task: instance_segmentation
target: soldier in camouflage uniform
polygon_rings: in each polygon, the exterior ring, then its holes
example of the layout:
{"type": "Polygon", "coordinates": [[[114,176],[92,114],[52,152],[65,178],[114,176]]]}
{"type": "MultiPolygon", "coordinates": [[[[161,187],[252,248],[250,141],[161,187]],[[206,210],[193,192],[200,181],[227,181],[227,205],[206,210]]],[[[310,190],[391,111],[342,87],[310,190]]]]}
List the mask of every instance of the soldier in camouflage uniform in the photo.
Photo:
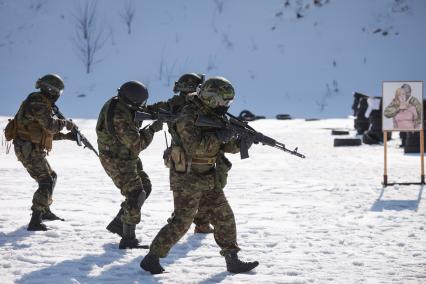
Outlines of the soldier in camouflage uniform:
{"type": "MultiPolygon", "coordinates": [[[[147,107],[149,111],[158,111],[160,108],[176,114],[180,113],[184,106],[190,102],[195,94],[196,90],[204,81],[204,75],[193,73],[188,73],[181,76],[175,83],[173,90],[174,93],[180,93],[171,98],[166,102],[158,102],[147,107]]],[[[208,206],[200,201],[200,205],[194,218],[195,227],[194,232],[204,234],[213,233],[213,229],[210,225],[208,210],[208,206]]],[[[219,156],[216,163],[216,172],[217,180],[216,185],[222,189],[225,187],[228,173],[232,166],[232,164],[225,156],[222,152],[219,156]]],[[[172,138],[172,143],[171,147],[178,144],[179,139],[176,133],[176,127],[175,123],[168,122],[168,128],[172,138]]],[[[167,149],[165,157],[167,159],[171,149],[167,149]]]]}
{"type": "Polygon", "coordinates": [[[134,120],[134,112],[143,108],[148,98],[148,92],[144,85],[136,81],[129,81],[121,86],[118,90],[118,95],[107,101],[100,112],[96,128],[98,138],[99,156],[102,165],[108,175],[120,190],[125,199],[122,203],[120,211],[107,227],[108,230],[121,236],[122,238],[119,245],[119,249],[134,248],[141,248],[138,241],[135,236],[135,226],[140,222],[141,216],[141,208],[146,198],[151,194],[151,183],[149,177],[143,170],[142,162],[139,157],[140,152],[146,148],[152,141],[154,133],[162,129],[162,122],[156,121],[148,127],[140,129],[142,123],[134,120]]]}
{"type": "Polygon", "coordinates": [[[35,87],[41,91],[31,93],[21,105],[19,110],[13,120],[11,120],[6,128],[9,132],[9,136],[13,141],[15,153],[18,159],[23,165],[32,178],[36,180],[39,186],[34,194],[32,202],[32,216],[29,224],[27,230],[32,231],[47,231],[46,225],[42,223],[42,220],[63,220],[50,211],[50,206],[52,203],[52,195],[56,183],[57,175],[50,166],[46,158],[46,154],[52,149],[52,141],[66,139],[71,140],[75,140],[74,135],[70,132],[66,134],[60,132],[65,126],[69,131],[75,126],[72,121],[55,118],[52,111],[52,107],[59,97],[65,87],[63,81],[58,75],[52,74],[48,74],[37,80],[35,87]]]}
{"type": "Polygon", "coordinates": [[[221,152],[235,153],[239,151],[239,140],[230,129],[224,129],[218,130],[201,127],[195,124],[199,116],[206,116],[210,119],[224,121],[226,120],[225,114],[234,97],[234,90],[229,81],[221,77],[214,77],[201,84],[198,94],[199,100],[194,98],[193,102],[185,106],[176,121],[176,132],[178,136],[178,144],[173,145],[171,152],[170,184],[174,200],[174,211],[171,219],[159,232],[152,242],[148,253],[140,263],[141,268],[154,274],[163,273],[163,269],[158,259],[166,257],[171,248],[175,245],[188,230],[201,203],[208,209],[214,230],[214,237],[216,242],[221,249],[221,255],[225,256],[227,270],[234,273],[246,272],[256,267],[259,262],[243,262],[238,259],[237,253],[240,249],[237,244],[236,233],[236,226],[233,212],[224,194],[222,187],[216,185],[216,161],[221,152]]]}

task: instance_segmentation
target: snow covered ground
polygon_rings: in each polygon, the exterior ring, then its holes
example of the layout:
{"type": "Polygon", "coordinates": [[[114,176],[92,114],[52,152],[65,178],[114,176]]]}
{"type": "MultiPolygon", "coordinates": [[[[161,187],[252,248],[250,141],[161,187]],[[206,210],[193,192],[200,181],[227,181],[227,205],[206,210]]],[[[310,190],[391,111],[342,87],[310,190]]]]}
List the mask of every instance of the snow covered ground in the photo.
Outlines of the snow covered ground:
{"type": "MultiPolygon", "coordinates": [[[[193,227],[162,262],[168,273],[153,277],[139,268],[139,262],[147,251],[141,250],[122,251],[118,249],[119,238],[105,230],[106,225],[117,211],[122,198],[103,170],[96,156],[88,150],[79,148],[72,142],[66,141],[57,142],[48,158],[59,177],[54,196],[53,211],[67,220],[49,222],[50,232],[26,232],[26,226],[30,217],[31,198],[36,186],[12,153],[6,156],[4,144],[0,149],[0,283],[333,283],[426,283],[426,205],[420,186],[396,186],[382,189],[383,146],[366,146],[334,149],[329,127],[352,127],[351,119],[332,119],[308,122],[301,120],[286,121],[266,120],[251,123],[255,128],[285,143],[290,147],[299,146],[299,151],[307,156],[306,161],[265,146],[255,145],[250,151],[251,159],[240,160],[238,155],[231,156],[233,165],[226,193],[236,216],[239,244],[243,249],[240,254],[241,258],[260,261],[260,265],[251,274],[233,275],[226,272],[225,266],[211,235],[201,236],[192,234],[193,227]]],[[[143,207],[142,222],[137,228],[137,234],[147,244],[165,223],[172,210],[172,199],[168,184],[168,175],[161,158],[165,146],[163,134],[159,133],[149,148],[140,155],[153,183],[153,193],[143,207]]],[[[389,181],[419,181],[419,155],[403,155],[396,138],[389,143],[389,181]]],[[[91,142],[96,143],[95,120],[75,120],[91,142]]],[[[4,127],[6,120],[3,116],[0,120],[0,130],[4,127]]]]}

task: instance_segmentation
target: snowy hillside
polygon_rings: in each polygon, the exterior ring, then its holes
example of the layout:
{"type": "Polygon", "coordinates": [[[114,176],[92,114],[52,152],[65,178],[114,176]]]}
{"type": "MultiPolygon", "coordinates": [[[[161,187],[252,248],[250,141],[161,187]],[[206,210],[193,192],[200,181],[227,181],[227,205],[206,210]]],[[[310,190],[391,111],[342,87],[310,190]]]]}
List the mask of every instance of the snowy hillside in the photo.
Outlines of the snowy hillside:
{"type": "MultiPolygon", "coordinates": [[[[243,259],[259,260],[260,264],[251,274],[233,275],[226,272],[224,260],[219,254],[212,236],[199,236],[192,233],[193,227],[162,262],[168,273],[154,277],[139,268],[139,263],[146,251],[142,250],[122,251],[117,248],[119,239],[105,230],[105,226],[115,214],[122,199],[118,191],[104,172],[96,156],[87,149],[78,148],[74,143],[62,141],[56,143],[48,159],[59,176],[54,195],[53,211],[65,218],[66,222],[55,221],[47,223],[52,230],[45,232],[27,232],[26,227],[29,220],[31,199],[36,186],[12,153],[6,156],[4,144],[0,149],[0,283],[237,283],[426,283],[426,203],[419,186],[389,187],[383,190],[380,184],[382,178],[383,146],[364,146],[349,148],[333,148],[329,127],[351,127],[354,122],[345,118],[310,122],[301,120],[287,121],[265,120],[252,123],[255,128],[285,143],[290,147],[299,146],[299,151],[307,156],[306,161],[265,146],[255,145],[250,149],[250,159],[240,160],[238,155],[230,155],[233,165],[228,186],[225,191],[236,217],[239,243],[242,248],[240,255],[243,259]]],[[[168,186],[168,172],[161,159],[165,145],[163,134],[159,133],[149,148],[140,155],[153,183],[153,193],[143,208],[141,224],[137,226],[137,235],[148,244],[167,220],[172,210],[172,196],[168,186]]],[[[418,181],[419,155],[403,155],[396,139],[389,143],[389,181],[418,181]]],[[[94,120],[76,120],[86,136],[95,143],[94,120]]],[[[0,117],[0,128],[4,127],[6,119],[0,117]]]]}
{"type": "Polygon", "coordinates": [[[12,115],[29,92],[33,91],[34,81],[45,73],[56,72],[63,76],[66,83],[65,93],[59,104],[72,117],[95,118],[103,102],[114,94],[117,87],[127,80],[138,79],[149,86],[152,101],[163,100],[170,96],[173,82],[184,72],[202,72],[209,76],[222,75],[233,81],[238,96],[232,108],[234,114],[246,108],[269,117],[282,113],[288,113],[295,117],[346,117],[350,112],[351,92],[355,90],[372,95],[380,95],[382,80],[425,80],[426,68],[426,30],[426,2],[422,0],[279,0],[262,1],[246,0],[173,1],[161,0],[139,1],[119,1],[107,0],[97,1],[93,32],[102,44],[96,53],[90,74],[86,74],[86,68],[79,57],[77,46],[81,46],[81,33],[75,26],[87,1],[43,0],[0,0],[0,115],[12,115]],[[126,8],[134,14],[130,35],[124,20],[126,8]]]}

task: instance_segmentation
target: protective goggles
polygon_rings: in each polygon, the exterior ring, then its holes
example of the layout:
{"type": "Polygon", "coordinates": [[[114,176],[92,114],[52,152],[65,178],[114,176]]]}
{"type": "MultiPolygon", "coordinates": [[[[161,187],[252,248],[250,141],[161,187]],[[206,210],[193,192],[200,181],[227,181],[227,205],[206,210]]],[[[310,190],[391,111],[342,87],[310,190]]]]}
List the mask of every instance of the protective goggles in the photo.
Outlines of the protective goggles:
{"type": "Polygon", "coordinates": [[[221,95],[216,94],[218,93],[212,92],[202,92],[202,97],[206,100],[210,102],[211,107],[215,107],[222,106],[228,107],[232,104],[234,96],[234,94],[232,93],[224,93],[221,95]]]}

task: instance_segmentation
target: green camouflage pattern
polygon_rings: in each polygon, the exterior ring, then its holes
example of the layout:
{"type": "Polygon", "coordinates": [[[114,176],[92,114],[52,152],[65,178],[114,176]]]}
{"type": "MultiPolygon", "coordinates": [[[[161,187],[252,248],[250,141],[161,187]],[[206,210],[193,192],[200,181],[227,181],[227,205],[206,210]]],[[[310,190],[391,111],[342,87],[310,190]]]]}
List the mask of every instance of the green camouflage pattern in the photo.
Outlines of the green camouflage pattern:
{"type": "MultiPolygon", "coordinates": [[[[170,185],[173,192],[174,204],[174,210],[172,216],[166,225],[162,228],[154,239],[150,247],[151,253],[160,257],[165,257],[169,251],[181,238],[188,230],[197,212],[198,208],[203,208],[209,216],[211,224],[214,226],[214,233],[215,241],[221,249],[220,253],[223,255],[228,252],[232,251],[237,252],[239,249],[236,238],[236,226],[233,212],[224,194],[222,187],[222,183],[218,184],[215,165],[197,165],[191,165],[190,170],[183,173],[178,173],[174,169],[170,169],[170,185]]],[[[210,131],[205,131],[195,126],[195,122],[198,115],[209,115],[193,104],[188,104],[183,109],[176,122],[177,133],[184,149],[188,159],[195,155],[200,158],[207,157],[214,157],[220,155],[220,151],[226,152],[237,153],[239,150],[237,141],[233,140],[225,144],[217,138],[215,134],[210,131]]]]}
{"type": "Polygon", "coordinates": [[[213,109],[219,106],[223,106],[227,101],[231,101],[234,98],[235,94],[234,88],[228,80],[222,77],[214,77],[207,80],[201,85],[199,93],[200,99],[208,106],[213,109]]]}
{"type": "MultiPolygon", "coordinates": [[[[22,163],[24,167],[30,175],[39,185],[33,197],[31,210],[35,211],[46,212],[53,201],[52,197],[53,191],[52,181],[56,179],[56,173],[53,171],[46,158],[46,151],[37,145],[20,138],[15,138],[13,142],[16,158],[22,163]]],[[[51,110],[51,103],[41,92],[36,92],[29,95],[23,103],[15,117],[17,123],[21,125],[27,125],[32,122],[37,122],[46,130],[54,135],[53,140],[60,140],[67,139],[67,135],[59,132],[65,127],[65,120],[59,119],[54,117],[51,110]]]]}
{"type": "MultiPolygon", "coordinates": [[[[154,104],[146,106],[149,111],[158,111],[159,109],[163,109],[169,111],[173,113],[177,113],[181,112],[184,106],[192,102],[192,98],[191,94],[182,93],[174,96],[168,100],[164,102],[158,102],[154,104]]],[[[228,173],[232,165],[231,163],[222,153],[217,161],[216,166],[216,180],[215,187],[219,189],[223,189],[226,185],[228,173]]],[[[201,202],[193,221],[196,225],[200,226],[210,224],[210,217],[207,209],[201,202]]],[[[176,131],[176,124],[174,123],[168,122],[168,130],[172,138],[172,145],[180,145],[178,133],[177,135],[176,131]]]]}
{"type": "Polygon", "coordinates": [[[96,128],[98,138],[99,156],[102,166],[108,175],[125,198],[121,205],[125,213],[121,217],[122,222],[129,224],[138,224],[140,221],[141,213],[136,201],[138,192],[144,190],[148,198],[151,191],[151,183],[149,177],[143,170],[142,162],[139,157],[140,152],[146,148],[152,141],[155,132],[149,128],[140,130],[141,122],[134,122],[134,113],[119,101],[116,105],[113,115],[112,123],[115,133],[114,135],[108,131],[107,124],[107,112],[112,99],[105,103],[100,113],[96,128]]]}
{"type": "Polygon", "coordinates": [[[31,142],[19,140],[14,142],[14,148],[17,158],[23,165],[33,179],[39,183],[39,187],[34,194],[33,197],[31,210],[35,211],[39,211],[43,213],[47,211],[52,203],[52,189],[50,185],[50,182],[55,175],[46,158],[46,152],[42,150],[35,148],[31,142]]]}
{"type": "Polygon", "coordinates": [[[27,125],[31,122],[36,122],[40,124],[44,129],[53,134],[60,132],[65,126],[65,120],[56,118],[54,117],[51,109],[53,104],[40,92],[36,92],[31,94],[30,94],[21,106],[16,116],[16,120],[18,124],[23,125],[27,125]]]}
{"type": "Polygon", "coordinates": [[[115,134],[109,133],[107,126],[107,113],[109,106],[114,98],[113,98],[106,102],[101,111],[98,118],[96,129],[99,151],[110,152],[115,157],[123,159],[134,159],[138,157],[141,151],[148,147],[152,141],[155,132],[148,128],[139,131],[142,123],[134,120],[134,112],[119,100],[112,115],[113,117],[112,122],[115,134]]]}
{"type": "Polygon", "coordinates": [[[141,190],[145,191],[148,198],[151,191],[151,182],[148,175],[143,170],[142,162],[139,158],[133,159],[116,159],[105,155],[101,152],[99,156],[102,165],[107,174],[112,180],[116,187],[120,189],[120,192],[126,199],[120,204],[124,211],[123,215],[121,217],[121,222],[129,224],[136,224],[140,223],[141,217],[141,211],[139,207],[135,206],[135,199],[138,197],[134,195],[141,190]]]}

